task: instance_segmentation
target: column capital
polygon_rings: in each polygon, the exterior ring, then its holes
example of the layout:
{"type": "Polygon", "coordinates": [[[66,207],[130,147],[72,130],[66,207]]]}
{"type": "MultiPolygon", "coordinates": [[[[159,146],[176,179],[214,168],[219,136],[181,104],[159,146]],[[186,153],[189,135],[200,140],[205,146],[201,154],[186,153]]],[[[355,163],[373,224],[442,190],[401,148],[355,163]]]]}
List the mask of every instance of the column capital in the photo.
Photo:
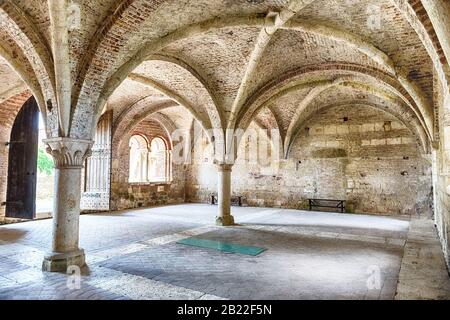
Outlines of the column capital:
{"type": "Polygon", "coordinates": [[[431,145],[432,149],[436,150],[436,151],[440,149],[440,142],[436,140],[433,140],[431,143],[431,145]]]}
{"type": "Polygon", "coordinates": [[[55,164],[55,168],[59,169],[64,168],[82,168],[84,163],[85,159],[89,157],[92,153],[91,149],[94,142],[91,140],[85,140],[61,137],[57,138],[46,139],[43,142],[48,145],[46,151],[54,158],[55,164]]]}
{"type": "Polygon", "coordinates": [[[231,172],[232,170],[233,165],[231,164],[224,164],[216,163],[217,168],[219,172],[231,172]]]}

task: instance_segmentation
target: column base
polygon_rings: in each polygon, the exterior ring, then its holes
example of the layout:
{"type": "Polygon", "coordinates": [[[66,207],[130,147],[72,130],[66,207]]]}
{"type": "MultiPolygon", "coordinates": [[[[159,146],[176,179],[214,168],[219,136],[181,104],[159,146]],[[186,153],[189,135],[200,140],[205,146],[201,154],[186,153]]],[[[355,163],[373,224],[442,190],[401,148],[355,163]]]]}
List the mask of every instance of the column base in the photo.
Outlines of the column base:
{"type": "Polygon", "coordinates": [[[53,252],[48,255],[44,258],[42,269],[47,272],[67,272],[68,267],[72,266],[76,266],[81,267],[85,266],[85,254],[83,248],[75,251],[64,253],[53,252]]]}
{"type": "Polygon", "coordinates": [[[221,217],[217,217],[216,220],[216,225],[219,226],[231,226],[235,225],[234,218],[232,215],[227,215],[229,216],[221,217]]]}

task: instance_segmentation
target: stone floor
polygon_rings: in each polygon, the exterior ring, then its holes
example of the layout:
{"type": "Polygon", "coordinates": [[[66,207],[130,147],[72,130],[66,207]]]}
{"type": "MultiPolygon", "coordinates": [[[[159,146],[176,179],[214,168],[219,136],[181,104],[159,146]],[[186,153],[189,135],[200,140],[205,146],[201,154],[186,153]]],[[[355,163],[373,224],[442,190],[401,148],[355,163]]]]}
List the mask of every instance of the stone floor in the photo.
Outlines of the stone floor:
{"type": "Polygon", "coordinates": [[[251,208],[233,208],[238,227],[220,228],[212,225],[216,207],[191,204],[130,211],[105,215],[85,215],[81,217],[80,228],[81,247],[86,250],[88,266],[80,277],[40,272],[40,268],[44,253],[50,246],[51,234],[51,219],[0,226],[0,299],[395,299],[450,299],[450,283],[431,221],[400,218],[309,212],[290,210],[251,208]],[[218,240],[249,246],[263,247],[269,249],[255,257],[181,245],[176,241],[193,236],[203,239],[218,240]]]}
{"type": "Polygon", "coordinates": [[[450,284],[443,254],[436,233],[436,229],[432,220],[413,220],[411,223],[401,268],[397,290],[396,299],[431,299],[435,300],[442,299],[450,300],[450,284]]]}

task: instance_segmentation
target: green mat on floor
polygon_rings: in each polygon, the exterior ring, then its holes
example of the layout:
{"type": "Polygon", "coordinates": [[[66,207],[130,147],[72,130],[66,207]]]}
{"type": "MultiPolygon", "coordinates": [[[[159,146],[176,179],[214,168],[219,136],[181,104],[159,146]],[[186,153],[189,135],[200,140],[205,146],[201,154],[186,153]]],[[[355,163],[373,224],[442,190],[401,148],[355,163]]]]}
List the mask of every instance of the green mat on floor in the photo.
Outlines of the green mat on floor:
{"type": "Polygon", "coordinates": [[[187,238],[176,242],[179,244],[187,245],[196,247],[213,249],[218,250],[224,252],[241,254],[253,256],[256,256],[268,249],[258,247],[246,246],[218,241],[216,241],[194,238],[187,238]]]}

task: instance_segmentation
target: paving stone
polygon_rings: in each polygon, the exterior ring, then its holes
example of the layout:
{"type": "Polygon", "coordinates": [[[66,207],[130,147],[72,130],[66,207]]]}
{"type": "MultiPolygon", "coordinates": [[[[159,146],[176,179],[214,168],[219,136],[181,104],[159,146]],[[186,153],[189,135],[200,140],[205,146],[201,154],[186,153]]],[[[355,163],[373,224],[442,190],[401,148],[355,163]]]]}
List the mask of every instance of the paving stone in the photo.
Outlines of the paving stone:
{"type": "Polygon", "coordinates": [[[446,287],[449,280],[433,224],[428,220],[413,221],[411,231],[407,220],[393,218],[304,212],[300,211],[241,208],[235,214],[237,221],[247,221],[236,227],[222,228],[204,224],[200,226],[185,222],[186,211],[198,221],[214,217],[214,206],[187,205],[126,212],[112,219],[107,215],[82,216],[83,234],[93,233],[83,242],[91,249],[86,250],[90,269],[81,275],[79,289],[69,289],[70,278],[65,274],[43,273],[40,269],[44,250],[37,249],[46,245],[43,230],[51,230],[51,220],[0,227],[0,240],[4,229],[15,229],[28,235],[14,244],[4,240],[0,247],[0,267],[10,271],[0,274],[0,299],[105,299],[109,300],[124,299],[325,299],[393,299],[398,289],[397,297],[445,298],[450,290],[446,287]],[[254,257],[180,245],[175,242],[195,235],[204,239],[268,248],[266,252],[254,257]],[[116,239],[110,230],[106,232],[117,248],[108,243],[97,241],[99,228],[114,230],[116,239]],[[380,287],[368,288],[369,277],[378,272],[380,287]],[[139,221],[139,231],[131,236],[134,218],[139,221]],[[42,243],[29,244],[30,239],[41,239],[42,243]],[[168,226],[167,221],[173,221],[178,227],[168,226]],[[400,267],[400,283],[397,289],[400,267]]]}

